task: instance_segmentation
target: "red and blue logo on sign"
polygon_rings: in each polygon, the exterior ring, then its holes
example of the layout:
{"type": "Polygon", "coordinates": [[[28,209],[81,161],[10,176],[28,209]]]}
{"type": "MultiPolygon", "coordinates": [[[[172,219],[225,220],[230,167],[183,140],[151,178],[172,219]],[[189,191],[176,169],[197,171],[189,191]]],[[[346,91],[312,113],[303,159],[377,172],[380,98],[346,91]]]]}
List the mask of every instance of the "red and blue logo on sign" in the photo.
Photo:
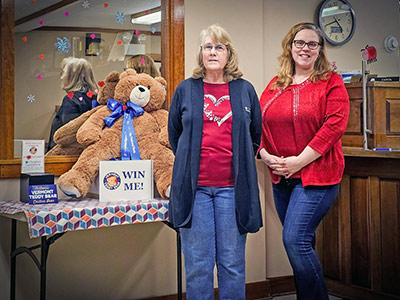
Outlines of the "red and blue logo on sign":
{"type": "Polygon", "coordinates": [[[111,173],[108,173],[104,176],[103,183],[106,188],[110,190],[114,190],[118,188],[119,187],[121,183],[121,179],[119,175],[118,174],[114,172],[109,172],[111,173]]]}

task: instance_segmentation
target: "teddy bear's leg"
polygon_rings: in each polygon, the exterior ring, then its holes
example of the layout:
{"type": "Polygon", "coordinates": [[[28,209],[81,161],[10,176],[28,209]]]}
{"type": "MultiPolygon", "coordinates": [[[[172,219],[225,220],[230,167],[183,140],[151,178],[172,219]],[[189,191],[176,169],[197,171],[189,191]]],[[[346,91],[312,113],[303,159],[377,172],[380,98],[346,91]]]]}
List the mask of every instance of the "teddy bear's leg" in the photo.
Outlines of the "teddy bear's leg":
{"type": "Polygon", "coordinates": [[[162,198],[169,198],[169,188],[171,184],[172,177],[172,173],[174,158],[172,151],[168,148],[164,146],[159,143],[154,143],[154,138],[151,144],[149,141],[139,144],[140,151],[142,159],[153,159],[154,179],[158,191],[162,198]],[[146,147],[142,146],[146,144],[146,147]]]}
{"type": "Polygon", "coordinates": [[[68,196],[78,198],[86,196],[94,179],[97,175],[99,170],[99,161],[103,160],[107,160],[120,157],[120,135],[111,130],[104,130],[104,134],[102,139],[96,143],[89,146],[82,152],[78,160],[71,169],[60,177],[57,183],[61,190],[68,196]]]}

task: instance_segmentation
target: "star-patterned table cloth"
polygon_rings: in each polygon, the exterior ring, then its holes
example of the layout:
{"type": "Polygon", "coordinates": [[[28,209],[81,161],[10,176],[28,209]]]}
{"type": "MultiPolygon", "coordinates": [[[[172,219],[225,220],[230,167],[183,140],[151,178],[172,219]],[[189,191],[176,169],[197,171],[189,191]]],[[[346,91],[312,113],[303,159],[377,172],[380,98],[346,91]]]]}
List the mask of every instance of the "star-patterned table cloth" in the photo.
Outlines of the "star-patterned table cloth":
{"type": "Polygon", "coordinates": [[[48,204],[30,205],[29,203],[19,202],[0,201],[0,214],[11,215],[23,214],[28,224],[29,234],[30,238],[34,238],[59,233],[70,231],[106,227],[119,225],[141,223],[163,221],[168,221],[168,200],[157,199],[142,201],[124,201],[100,202],[96,199],[85,198],[81,200],[61,200],[57,203],[53,204],[48,204]]]}

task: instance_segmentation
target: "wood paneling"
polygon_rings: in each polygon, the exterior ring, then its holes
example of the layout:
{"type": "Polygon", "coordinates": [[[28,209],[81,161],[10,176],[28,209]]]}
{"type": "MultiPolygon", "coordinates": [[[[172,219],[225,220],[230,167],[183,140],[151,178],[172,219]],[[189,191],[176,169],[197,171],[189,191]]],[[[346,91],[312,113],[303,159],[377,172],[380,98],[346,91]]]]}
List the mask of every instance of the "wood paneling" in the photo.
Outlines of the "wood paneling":
{"type": "Polygon", "coordinates": [[[330,263],[340,261],[339,245],[337,241],[339,240],[339,228],[337,225],[339,221],[339,202],[336,200],[334,204],[331,208],[327,216],[329,216],[324,223],[323,229],[323,236],[329,236],[329,239],[324,239],[323,244],[325,251],[323,251],[323,263],[325,275],[326,277],[338,280],[341,280],[340,264],[334,263],[330,263]]]}
{"type": "Polygon", "coordinates": [[[382,234],[381,238],[382,246],[382,269],[386,271],[382,275],[382,290],[387,293],[391,293],[400,295],[400,201],[399,203],[400,195],[400,185],[399,181],[383,180],[380,183],[381,213],[381,221],[380,225],[382,229],[382,234]]]}
{"type": "Polygon", "coordinates": [[[370,288],[370,275],[368,271],[369,265],[368,229],[368,214],[367,205],[368,193],[365,178],[356,178],[351,178],[351,219],[350,223],[352,240],[351,241],[351,253],[352,271],[351,276],[352,280],[352,284],[363,287],[370,288]]]}
{"type": "MultiPolygon", "coordinates": [[[[368,104],[367,115],[367,124],[368,129],[372,130],[372,134],[368,134],[368,146],[370,149],[375,148],[389,148],[400,149],[400,84],[393,82],[369,82],[367,85],[367,100],[368,104]]],[[[342,140],[344,146],[359,147],[363,147],[363,117],[362,112],[363,108],[362,97],[362,83],[351,83],[346,85],[350,100],[350,114],[347,128],[342,140]]]]}
{"type": "Polygon", "coordinates": [[[390,134],[400,134],[400,99],[389,99],[388,98],[386,107],[387,107],[386,113],[387,119],[387,133],[390,134]]]}
{"type": "Polygon", "coordinates": [[[324,228],[322,235],[317,235],[317,246],[322,240],[323,248],[317,247],[319,254],[323,259],[324,272],[330,291],[346,298],[372,300],[389,299],[400,299],[400,158],[398,153],[378,153],[370,151],[363,151],[356,155],[357,151],[345,150],[352,154],[345,157],[346,163],[345,173],[342,180],[340,193],[337,201],[324,219],[320,227],[324,228]]]}

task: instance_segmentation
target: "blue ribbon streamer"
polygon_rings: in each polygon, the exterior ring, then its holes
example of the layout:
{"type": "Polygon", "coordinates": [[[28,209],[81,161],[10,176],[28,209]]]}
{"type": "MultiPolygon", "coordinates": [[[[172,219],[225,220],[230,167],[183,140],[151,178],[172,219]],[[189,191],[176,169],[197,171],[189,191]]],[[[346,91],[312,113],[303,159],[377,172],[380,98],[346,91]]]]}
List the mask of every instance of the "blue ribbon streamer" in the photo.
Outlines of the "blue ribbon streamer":
{"type": "Polygon", "coordinates": [[[112,127],[117,120],[123,115],[123,123],[121,141],[121,160],[140,160],[140,154],[134,129],[132,121],[134,117],[137,117],[143,114],[144,112],[143,108],[139,106],[128,101],[124,110],[124,105],[113,99],[109,99],[107,106],[112,112],[112,114],[104,119],[104,123],[109,127],[112,127]]]}
{"type": "Polygon", "coordinates": [[[92,100],[92,109],[98,106],[100,104],[96,101],[98,100],[92,100]]]}

